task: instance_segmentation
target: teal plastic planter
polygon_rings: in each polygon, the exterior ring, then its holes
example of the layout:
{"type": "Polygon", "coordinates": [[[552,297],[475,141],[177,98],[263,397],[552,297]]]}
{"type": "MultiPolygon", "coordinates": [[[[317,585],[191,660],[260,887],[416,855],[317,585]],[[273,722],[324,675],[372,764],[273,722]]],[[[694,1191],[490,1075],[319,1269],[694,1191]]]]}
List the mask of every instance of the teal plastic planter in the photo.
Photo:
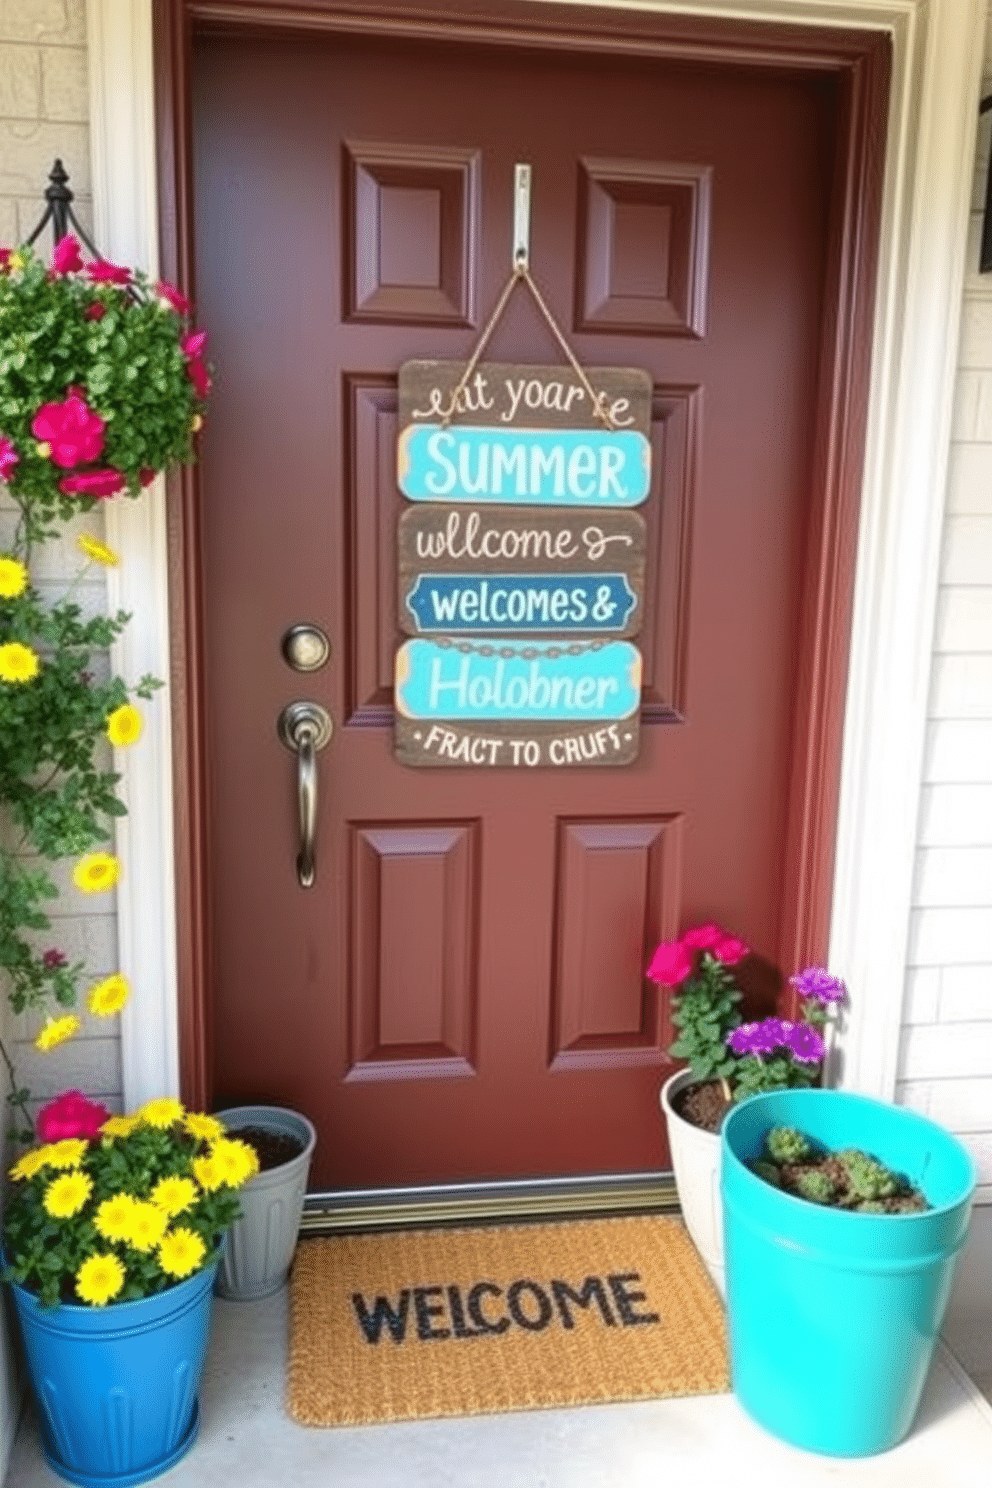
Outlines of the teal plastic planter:
{"type": "Polygon", "coordinates": [[[780,1438],[813,1452],[843,1457],[871,1456],[894,1446],[911,1430],[950,1294],[957,1254],[967,1235],[975,1180],[975,1167],[963,1145],[936,1124],[906,1109],[837,1090],[799,1090],[752,1097],[728,1115],[721,1133],[721,1188],[723,1200],[728,1314],[733,1392],[756,1422],[780,1438]],[[918,1185],[935,1208],[915,1215],[870,1215],[833,1210],[789,1196],[755,1176],[744,1164],[760,1154],[768,1129],[778,1125],[793,1126],[831,1150],[855,1146],[867,1150],[918,1185]]]}
{"type": "Polygon", "coordinates": [[[207,1351],[218,1256],[213,1263],[177,1286],[138,1301],[96,1307],[63,1304],[51,1309],[42,1308],[34,1295],[16,1284],[11,1286],[20,1323],[29,1376],[39,1409],[43,1449],[50,1467],[62,1477],[85,1488],[129,1488],[161,1474],[181,1459],[193,1445],[200,1425],[197,1393],[207,1351]]]}

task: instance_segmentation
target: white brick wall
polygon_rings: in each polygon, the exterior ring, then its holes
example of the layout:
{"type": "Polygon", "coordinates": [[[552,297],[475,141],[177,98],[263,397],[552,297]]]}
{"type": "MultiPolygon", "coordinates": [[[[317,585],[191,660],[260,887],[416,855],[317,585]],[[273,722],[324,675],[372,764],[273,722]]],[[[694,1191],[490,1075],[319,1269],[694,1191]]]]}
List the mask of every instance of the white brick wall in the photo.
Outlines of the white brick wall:
{"type": "MultiPolygon", "coordinates": [[[[69,173],[76,214],[87,232],[92,232],[90,180],[85,0],[0,0],[0,244],[13,245],[26,239],[44,211],[43,193],[54,158],[60,157],[69,173]]],[[[39,1099],[75,1085],[115,1108],[120,1106],[121,1082],[118,1020],[85,1020],[78,1039],[44,1056],[31,1043],[41,1020],[36,1016],[12,1017],[5,995],[0,998],[0,1023],[14,1053],[19,1075],[39,1099]]],[[[67,865],[59,865],[53,874],[63,891],[49,913],[54,927],[38,941],[61,948],[72,960],[83,959],[88,977],[95,979],[117,969],[116,928],[112,895],[100,896],[99,905],[85,899],[71,884],[67,865]]],[[[83,561],[74,541],[82,530],[103,537],[102,515],[98,510],[76,521],[63,540],[40,549],[32,566],[35,581],[54,596],[78,573],[83,561]]],[[[106,607],[106,586],[101,571],[91,568],[78,594],[86,612],[100,612],[106,607]]],[[[0,551],[10,541],[15,508],[0,486],[0,551]]],[[[48,226],[37,246],[48,254],[53,240],[48,226]]]]}
{"type": "MultiPolygon", "coordinates": [[[[928,1113],[961,1135],[977,1160],[981,1200],[992,1203],[992,274],[980,276],[977,267],[992,119],[985,115],[979,130],[947,495],[941,577],[935,636],[906,983],[906,1004],[900,1051],[898,1097],[908,1105],[928,1113]]],[[[992,93],[992,4],[986,35],[983,96],[992,93]]]]}

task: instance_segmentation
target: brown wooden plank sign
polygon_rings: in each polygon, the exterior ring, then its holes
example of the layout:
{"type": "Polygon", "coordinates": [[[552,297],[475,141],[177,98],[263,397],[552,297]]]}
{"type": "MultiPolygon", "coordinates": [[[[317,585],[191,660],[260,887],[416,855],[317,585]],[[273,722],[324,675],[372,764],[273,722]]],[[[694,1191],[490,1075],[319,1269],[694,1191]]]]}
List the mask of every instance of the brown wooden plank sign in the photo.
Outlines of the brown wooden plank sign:
{"type": "Polygon", "coordinates": [[[638,369],[591,369],[584,379],[570,368],[481,363],[462,388],[463,363],[418,361],[403,364],[399,379],[398,484],[411,505],[401,516],[398,534],[399,625],[412,638],[397,651],[395,684],[397,757],[407,765],[517,767],[623,764],[636,759],[639,737],[641,655],[628,639],[641,629],[646,527],[635,509],[650,492],[651,377],[638,369]]]}

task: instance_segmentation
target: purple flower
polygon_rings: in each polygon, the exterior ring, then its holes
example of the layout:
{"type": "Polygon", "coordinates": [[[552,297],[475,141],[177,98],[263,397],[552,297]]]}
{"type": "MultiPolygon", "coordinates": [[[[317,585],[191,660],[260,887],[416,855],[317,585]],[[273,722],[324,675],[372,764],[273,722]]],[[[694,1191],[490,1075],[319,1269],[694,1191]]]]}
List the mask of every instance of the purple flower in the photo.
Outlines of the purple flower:
{"type": "Polygon", "coordinates": [[[847,990],[844,981],[820,967],[810,967],[789,979],[791,984],[799,993],[801,997],[818,1002],[825,1006],[842,1002],[846,998],[847,990]]]}
{"type": "Polygon", "coordinates": [[[47,969],[57,969],[67,964],[68,959],[62,951],[56,948],[52,948],[45,951],[42,960],[43,966],[47,969]]]}
{"type": "Polygon", "coordinates": [[[733,1030],[727,1037],[726,1042],[733,1052],[739,1056],[768,1052],[768,1047],[762,1024],[753,1022],[744,1024],[733,1030]]]}
{"type": "Polygon", "coordinates": [[[793,1025],[775,1017],[768,1017],[758,1022],[753,1022],[745,1024],[731,1032],[726,1041],[735,1054],[742,1055],[748,1054],[759,1055],[771,1054],[779,1047],[787,1044],[793,1025]]]}
{"type": "Polygon", "coordinates": [[[794,1059],[802,1063],[818,1064],[824,1057],[825,1047],[822,1037],[811,1025],[801,1022],[792,1026],[787,1036],[787,1045],[794,1059]]]}

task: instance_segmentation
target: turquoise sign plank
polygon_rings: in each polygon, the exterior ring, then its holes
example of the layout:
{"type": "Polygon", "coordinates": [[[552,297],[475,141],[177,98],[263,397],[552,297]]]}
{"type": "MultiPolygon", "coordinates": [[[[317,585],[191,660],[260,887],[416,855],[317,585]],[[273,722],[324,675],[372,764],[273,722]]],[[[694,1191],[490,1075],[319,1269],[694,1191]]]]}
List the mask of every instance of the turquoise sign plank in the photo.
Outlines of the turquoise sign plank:
{"type": "Polygon", "coordinates": [[[573,722],[627,718],[640,706],[641,658],[637,648],[624,640],[570,649],[567,644],[504,642],[485,647],[445,646],[422,638],[406,641],[396,653],[396,709],[406,717],[499,722],[555,720],[573,722]]]}
{"type": "Polygon", "coordinates": [[[589,507],[635,507],[650,493],[651,449],[645,434],[632,430],[495,428],[458,425],[447,427],[425,424],[404,428],[398,443],[398,485],[404,496],[417,501],[463,501],[589,507]]]}
{"type": "Polygon", "coordinates": [[[550,632],[623,633],[638,599],[622,573],[554,574],[519,574],[420,573],[405,600],[413,615],[418,633],[474,632],[531,633],[550,632]]]}

